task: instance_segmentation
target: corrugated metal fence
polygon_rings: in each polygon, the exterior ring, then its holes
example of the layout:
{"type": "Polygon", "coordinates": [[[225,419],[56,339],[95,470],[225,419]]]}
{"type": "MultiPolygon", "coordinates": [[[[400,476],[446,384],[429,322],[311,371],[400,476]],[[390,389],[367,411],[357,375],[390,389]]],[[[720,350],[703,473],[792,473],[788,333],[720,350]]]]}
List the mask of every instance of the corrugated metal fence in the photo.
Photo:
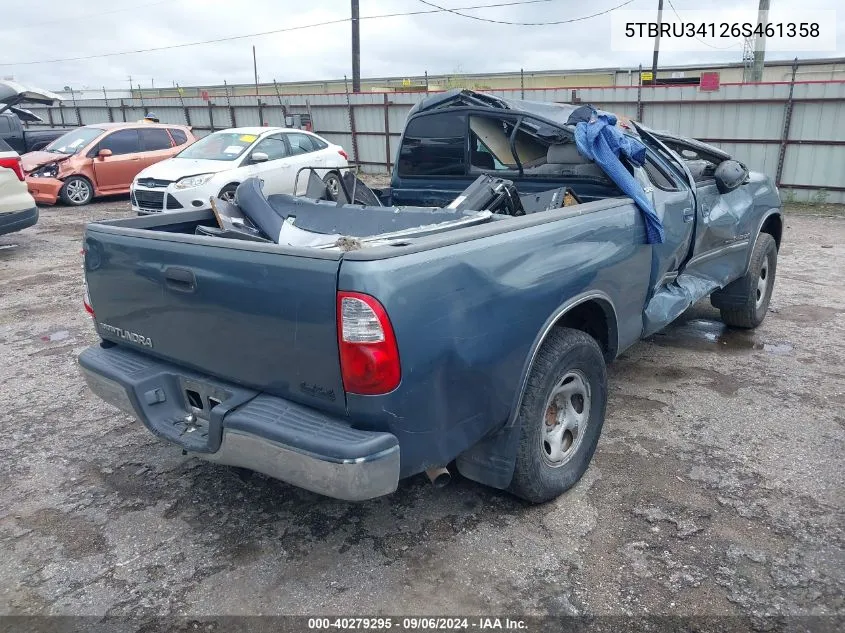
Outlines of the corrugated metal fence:
{"type": "MultiPolygon", "coordinates": [[[[647,86],[489,91],[496,96],[565,103],[587,103],[641,121],[652,128],[669,130],[716,144],[753,168],[772,176],[789,199],[845,203],[845,81],[743,84],[723,84],[718,91],[704,92],[696,86],[647,86]]],[[[426,93],[366,93],[358,94],[240,96],[203,98],[110,99],[65,101],[59,106],[30,108],[52,126],[72,126],[110,121],[140,120],[147,111],[154,110],[163,123],[190,124],[199,135],[234,126],[284,126],[285,116],[310,113],[315,132],[345,147],[364,171],[375,173],[390,171],[408,110],[426,93]]]]}

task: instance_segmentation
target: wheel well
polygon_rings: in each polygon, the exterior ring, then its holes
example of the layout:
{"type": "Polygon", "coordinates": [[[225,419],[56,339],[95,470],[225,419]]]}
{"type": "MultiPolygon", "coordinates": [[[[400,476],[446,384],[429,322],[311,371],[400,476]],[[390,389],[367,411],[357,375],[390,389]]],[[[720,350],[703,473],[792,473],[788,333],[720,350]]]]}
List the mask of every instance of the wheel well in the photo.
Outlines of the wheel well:
{"type": "Polygon", "coordinates": [[[611,359],[615,357],[617,350],[617,327],[615,315],[612,307],[606,302],[599,299],[590,299],[575,306],[560,316],[555,323],[555,327],[563,327],[582,331],[589,335],[596,340],[604,353],[606,359],[611,359]]]}
{"type": "Polygon", "coordinates": [[[221,187],[220,191],[222,191],[230,187],[234,187],[236,188],[242,183],[235,182],[231,182],[221,187]]]}
{"type": "Polygon", "coordinates": [[[760,230],[761,233],[766,233],[772,236],[779,250],[780,247],[782,234],[782,219],[780,214],[774,213],[767,218],[763,224],[760,230]]]}
{"type": "Polygon", "coordinates": [[[60,179],[63,183],[72,178],[79,178],[87,181],[89,185],[91,185],[93,191],[94,188],[92,180],[83,174],[75,173],[71,173],[70,175],[64,176],[60,179]]]}

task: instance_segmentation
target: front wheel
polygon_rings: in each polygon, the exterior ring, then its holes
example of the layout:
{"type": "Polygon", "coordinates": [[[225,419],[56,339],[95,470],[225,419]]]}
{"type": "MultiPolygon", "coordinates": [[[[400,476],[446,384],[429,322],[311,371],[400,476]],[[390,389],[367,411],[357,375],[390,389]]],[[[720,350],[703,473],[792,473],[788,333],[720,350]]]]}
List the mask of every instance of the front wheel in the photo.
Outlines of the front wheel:
{"type": "Polygon", "coordinates": [[[85,178],[80,176],[71,176],[65,180],[59,194],[60,199],[66,204],[72,206],[82,206],[87,204],[93,199],[93,187],[89,181],[85,178]]]}
{"type": "Polygon", "coordinates": [[[747,274],[711,295],[711,304],[720,310],[721,317],[724,323],[732,327],[748,329],[755,328],[763,322],[767,312],[775,281],[777,261],[777,246],[773,236],[762,232],[756,241],[747,274]]]}
{"type": "Polygon", "coordinates": [[[218,194],[217,198],[231,204],[235,204],[235,196],[238,185],[236,184],[229,184],[224,187],[218,194]]]}
{"type": "Polygon", "coordinates": [[[539,350],[530,374],[516,423],[520,426],[520,440],[514,474],[509,491],[530,502],[539,503],[553,499],[572,487],[586,471],[596,448],[604,421],[607,395],[607,377],[603,354],[595,339],[581,331],[556,327],[539,350]]]}

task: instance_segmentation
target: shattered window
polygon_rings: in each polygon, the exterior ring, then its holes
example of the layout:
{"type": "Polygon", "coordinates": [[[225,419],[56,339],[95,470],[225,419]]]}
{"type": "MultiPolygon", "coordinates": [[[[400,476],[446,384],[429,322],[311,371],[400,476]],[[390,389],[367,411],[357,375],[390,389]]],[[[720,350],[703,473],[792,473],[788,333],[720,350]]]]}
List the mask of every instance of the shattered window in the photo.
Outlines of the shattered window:
{"type": "Polygon", "coordinates": [[[517,164],[510,148],[510,136],[513,132],[514,122],[498,118],[478,116],[470,116],[470,162],[472,170],[497,171],[513,171],[517,169],[517,164]]]}
{"type": "Polygon", "coordinates": [[[518,156],[524,169],[532,168],[547,163],[548,148],[552,144],[549,139],[559,135],[551,133],[551,128],[547,124],[528,118],[524,118],[521,123],[517,132],[514,145],[518,156]]]}
{"type": "Polygon", "coordinates": [[[673,142],[668,140],[664,140],[665,144],[681,156],[691,173],[696,183],[705,182],[714,179],[715,170],[723,159],[722,157],[685,144],[681,142],[673,142]]]}
{"type": "Polygon", "coordinates": [[[516,121],[507,118],[480,116],[471,116],[470,121],[470,157],[471,167],[476,170],[495,171],[517,171],[520,165],[523,169],[529,169],[546,163],[548,150],[551,140],[558,137],[549,126],[541,122],[526,118],[521,122],[514,138],[513,148],[516,152],[515,158],[511,146],[511,139],[516,121]]]}
{"type": "Polygon", "coordinates": [[[465,156],[466,116],[461,113],[445,112],[416,117],[409,122],[404,133],[398,159],[398,172],[400,176],[463,176],[466,172],[465,156]]]}
{"type": "Polygon", "coordinates": [[[646,156],[646,161],[644,167],[649,179],[653,185],[660,189],[667,191],[676,191],[680,189],[669,174],[661,167],[649,152],[646,156]]]}

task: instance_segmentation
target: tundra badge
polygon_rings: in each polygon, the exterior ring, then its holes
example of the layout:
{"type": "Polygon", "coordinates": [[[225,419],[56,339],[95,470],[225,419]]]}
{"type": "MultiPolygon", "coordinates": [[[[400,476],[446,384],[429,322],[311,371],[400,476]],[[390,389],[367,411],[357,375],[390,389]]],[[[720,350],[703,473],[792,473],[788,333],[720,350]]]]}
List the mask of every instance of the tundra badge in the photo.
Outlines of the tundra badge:
{"type": "Polygon", "coordinates": [[[105,323],[99,322],[99,326],[106,332],[112,335],[131,342],[151,348],[154,346],[150,338],[138,333],[122,329],[105,323]]]}

